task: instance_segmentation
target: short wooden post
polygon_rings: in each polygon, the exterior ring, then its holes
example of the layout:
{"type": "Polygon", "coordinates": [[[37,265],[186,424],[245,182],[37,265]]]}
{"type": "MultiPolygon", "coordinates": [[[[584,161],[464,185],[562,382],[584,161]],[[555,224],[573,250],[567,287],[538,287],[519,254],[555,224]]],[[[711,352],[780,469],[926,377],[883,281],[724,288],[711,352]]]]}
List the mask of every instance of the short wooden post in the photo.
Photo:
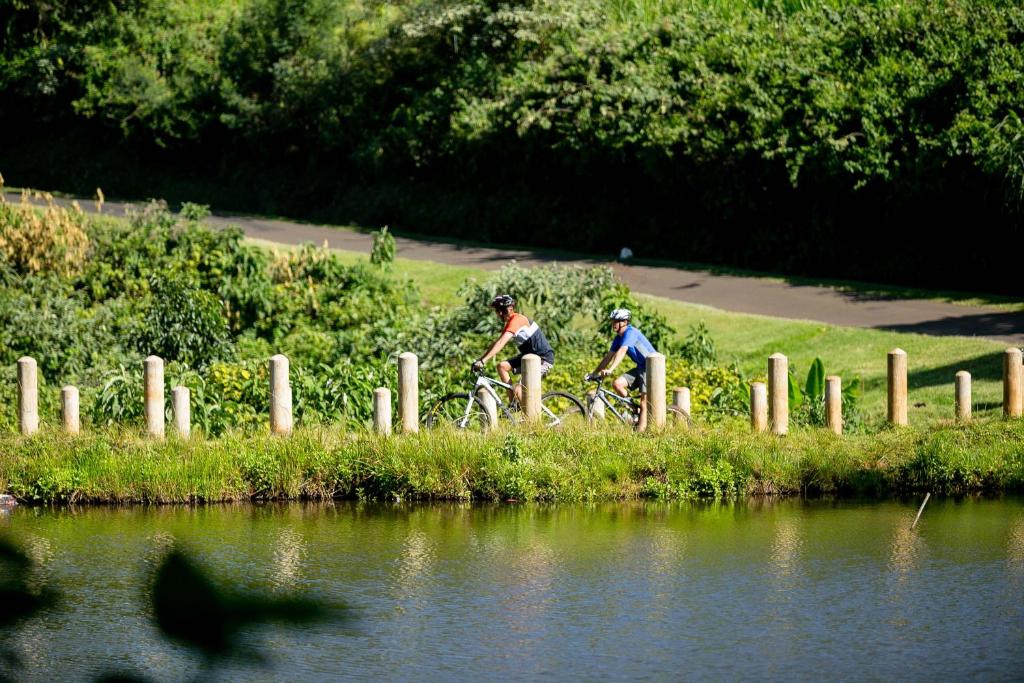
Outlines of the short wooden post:
{"type": "MultiPolygon", "coordinates": [[[[691,413],[691,393],[689,387],[678,387],[673,390],[673,406],[684,413],[687,416],[692,418],[691,413]]],[[[679,421],[678,415],[675,420],[679,421]]]]}
{"type": "Polygon", "coordinates": [[[66,433],[74,435],[80,433],[80,397],[78,389],[76,387],[68,385],[63,387],[61,391],[61,399],[63,426],[66,433]]]}
{"type": "Polygon", "coordinates": [[[541,374],[541,358],[535,354],[525,354],[522,360],[522,401],[524,414],[527,421],[534,421],[539,419],[541,415],[541,399],[542,395],[541,374]]]}
{"type": "Polygon", "coordinates": [[[772,432],[777,435],[784,435],[788,433],[788,358],[779,352],[770,356],[768,360],[768,417],[772,432]]]}
{"type": "Polygon", "coordinates": [[[289,362],[287,357],[279,353],[269,359],[270,425],[271,433],[286,436],[291,434],[293,425],[292,418],[292,395],[289,378],[289,362]]]}
{"type": "Polygon", "coordinates": [[[1008,418],[1020,417],[1024,408],[1022,404],[1022,351],[1018,348],[1012,347],[1006,349],[1004,353],[1003,374],[1003,415],[1008,418]]]}
{"type": "Polygon", "coordinates": [[[392,430],[392,418],[391,393],[388,388],[381,387],[374,390],[373,399],[373,423],[375,432],[382,435],[390,435],[392,430]]]}
{"type": "Polygon", "coordinates": [[[34,358],[24,356],[17,361],[17,368],[19,419],[20,432],[24,435],[30,435],[36,433],[39,427],[38,398],[38,385],[37,364],[34,358]]]}
{"type": "Polygon", "coordinates": [[[765,383],[761,382],[752,382],[750,388],[750,410],[751,428],[756,433],[761,433],[766,431],[768,427],[768,409],[767,388],[765,383]]]}
{"type": "Polygon", "coordinates": [[[589,418],[592,423],[599,421],[603,422],[606,417],[605,403],[598,398],[597,389],[588,391],[587,398],[587,402],[590,412],[589,418]]]}
{"type": "Polygon", "coordinates": [[[972,416],[972,398],[971,375],[968,371],[958,371],[955,376],[955,416],[957,421],[966,422],[971,420],[972,416]]]}
{"type": "Polygon", "coordinates": [[[417,433],[419,425],[418,380],[418,357],[409,351],[398,355],[398,411],[402,433],[417,433]]]}
{"type": "Polygon", "coordinates": [[[190,391],[187,387],[181,386],[177,386],[172,389],[173,428],[179,438],[186,439],[190,437],[190,391]]]}
{"type": "Polygon", "coordinates": [[[835,434],[841,435],[843,430],[841,377],[837,376],[827,376],[826,381],[825,403],[826,421],[826,427],[835,434]]]}
{"type": "Polygon", "coordinates": [[[477,395],[484,407],[487,416],[488,424],[484,427],[484,431],[488,431],[494,429],[497,425],[498,418],[497,409],[497,405],[493,394],[487,389],[482,387],[477,390],[477,395]]]}
{"type": "Polygon", "coordinates": [[[901,349],[897,348],[888,353],[887,375],[888,379],[888,408],[887,413],[889,423],[896,425],[908,425],[908,389],[907,376],[908,362],[907,353],[901,349]]]}
{"type": "Polygon", "coordinates": [[[164,384],[164,370],[163,359],[152,354],[144,360],[144,401],[147,432],[149,436],[156,438],[163,438],[165,434],[165,407],[164,384]]]}
{"type": "Polygon", "coordinates": [[[661,429],[665,427],[667,410],[666,401],[666,360],[664,354],[654,353],[646,357],[646,376],[648,408],[648,428],[661,429]]]}

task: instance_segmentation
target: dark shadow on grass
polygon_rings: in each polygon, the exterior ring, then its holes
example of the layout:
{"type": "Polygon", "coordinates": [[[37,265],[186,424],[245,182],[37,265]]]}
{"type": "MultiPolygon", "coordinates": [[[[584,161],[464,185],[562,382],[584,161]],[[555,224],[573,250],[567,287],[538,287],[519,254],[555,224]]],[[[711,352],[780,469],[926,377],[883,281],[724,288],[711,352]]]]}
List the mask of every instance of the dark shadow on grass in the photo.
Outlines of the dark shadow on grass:
{"type": "Polygon", "coordinates": [[[950,317],[910,324],[876,326],[876,329],[883,329],[897,332],[925,334],[935,336],[973,336],[1005,339],[1011,343],[1019,344],[1024,343],[1024,312],[985,312],[950,317]]]}
{"type": "Polygon", "coordinates": [[[972,380],[1002,380],[1002,353],[996,352],[962,360],[938,367],[919,370],[912,370],[908,372],[908,384],[910,389],[934,386],[946,385],[950,386],[950,396],[952,400],[955,375],[958,371],[965,370],[971,373],[972,380]]]}

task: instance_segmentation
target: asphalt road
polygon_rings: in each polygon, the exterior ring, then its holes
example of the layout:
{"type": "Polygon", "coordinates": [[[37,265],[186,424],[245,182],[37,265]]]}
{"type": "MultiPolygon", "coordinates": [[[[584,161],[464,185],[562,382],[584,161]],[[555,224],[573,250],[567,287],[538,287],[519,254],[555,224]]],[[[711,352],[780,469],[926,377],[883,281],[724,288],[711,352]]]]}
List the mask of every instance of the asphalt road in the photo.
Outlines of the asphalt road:
{"type": "MultiPolygon", "coordinates": [[[[922,299],[902,299],[762,278],[715,274],[708,271],[615,263],[586,256],[561,256],[535,250],[467,246],[424,238],[414,239],[399,236],[396,240],[397,255],[405,258],[494,270],[514,259],[522,265],[531,266],[554,262],[587,264],[608,263],[632,290],[676,300],[710,306],[723,310],[785,318],[818,321],[838,325],[882,329],[942,336],[949,335],[990,338],[1020,346],[1024,344],[1024,312],[1011,312],[992,307],[968,306],[922,299]]],[[[207,219],[214,227],[239,226],[248,237],[285,244],[297,244],[308,241],[350,251],[369,253],[372,243],[372,235],[348,229],[243,215],[217,215],[207,219]]],[[[110,215],[123,215],[127,204],[107,201],[103,210],[110,215]]],[[[79,200],[83,210],[95,211],[92,200],[79,200]]],[[[8,192],[8,200],[17,199],[8,192]]]]}

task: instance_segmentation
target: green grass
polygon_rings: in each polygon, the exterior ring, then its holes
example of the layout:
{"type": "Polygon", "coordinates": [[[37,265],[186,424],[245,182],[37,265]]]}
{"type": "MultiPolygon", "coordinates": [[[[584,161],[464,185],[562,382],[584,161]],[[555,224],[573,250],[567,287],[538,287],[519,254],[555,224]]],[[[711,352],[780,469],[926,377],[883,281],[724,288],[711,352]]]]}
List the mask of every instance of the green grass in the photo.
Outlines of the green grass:
{"type": "Polygon", "coordinates": [[[647,498],[668,499],[806,493],[884,495],[915,490],[949,494],[1024,490],[1024,421],[987,420],[967,426],[891,429],[872,435],[837,437],[821,429],[795,429],[787,438],[751,434],[742,422],[639,436],[625,430],[582,427],[558,433],[525,429],[483,435],[440,431],[392,437],[320,428],[301,428],[289,439],[260,434],[233,434],[217,439],[150,441],[126,430],[102,430],[71,437],[50,429],[28,438],[8,433],[0,434],[0,489],[26,501],[56,503],[183,503],[267,499],[304,499],[587,501],[647,498]]]}
{"type": "Polygon", "coordinates": [[[767,373],[767,357],[779,351],[787,356],[798,380],[802,381],[815,357],[822,358],[827,374],[838,374],[846,383],[859,377],[863,388],[859,403],[868,422],[885,418],[887,352],[900,347],[908,353],[910,403],[909,418],[912,424],[948,420],[953,417],[954,375],[959,370],[971,371],[974,409],[976,416],[994,416],[1002,411],[1002,356],[1007,344],[988,340],[960,337],[941,337],[839,326],[736,313],[654,297],[640,297],[667,316],[670,322],[683,333],[695,322],[705,321],[718,345],[720,359],[734,359],[748,376],[764,379],[767,373]]]}

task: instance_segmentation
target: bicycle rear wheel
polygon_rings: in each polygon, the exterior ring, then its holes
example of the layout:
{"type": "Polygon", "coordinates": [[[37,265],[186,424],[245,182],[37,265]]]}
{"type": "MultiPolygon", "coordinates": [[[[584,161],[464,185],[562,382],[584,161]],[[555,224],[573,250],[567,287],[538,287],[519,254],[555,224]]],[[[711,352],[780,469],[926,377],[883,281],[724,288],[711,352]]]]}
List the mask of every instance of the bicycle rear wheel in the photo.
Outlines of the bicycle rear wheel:
{"type": "Polygon", "coordinates": [[[689,430],[692,426],[692,422],[689,414],[676,406],[672,405],[667,407],[667,420],[670,426],[682,426],[689,430]]]}
{"type": "Polygon", "coordinates": [[[583,403],[573,395],[565,392],[548,392],[541,397],[542,411],[541,419],[544,425],[550,428],[561,428],[577,424],[587,424],[587,413],[583,403]]]}
{"type": "Polygon", "coordinates": [[[490,418],[482,401],[476,396],[467,392],[456,392],[447,395],[438,401],[428,413],[425,423],[427,428],[436,428],[445,425],[458,429],[466,429],[485,430],[490,426],[490,418]]]}

